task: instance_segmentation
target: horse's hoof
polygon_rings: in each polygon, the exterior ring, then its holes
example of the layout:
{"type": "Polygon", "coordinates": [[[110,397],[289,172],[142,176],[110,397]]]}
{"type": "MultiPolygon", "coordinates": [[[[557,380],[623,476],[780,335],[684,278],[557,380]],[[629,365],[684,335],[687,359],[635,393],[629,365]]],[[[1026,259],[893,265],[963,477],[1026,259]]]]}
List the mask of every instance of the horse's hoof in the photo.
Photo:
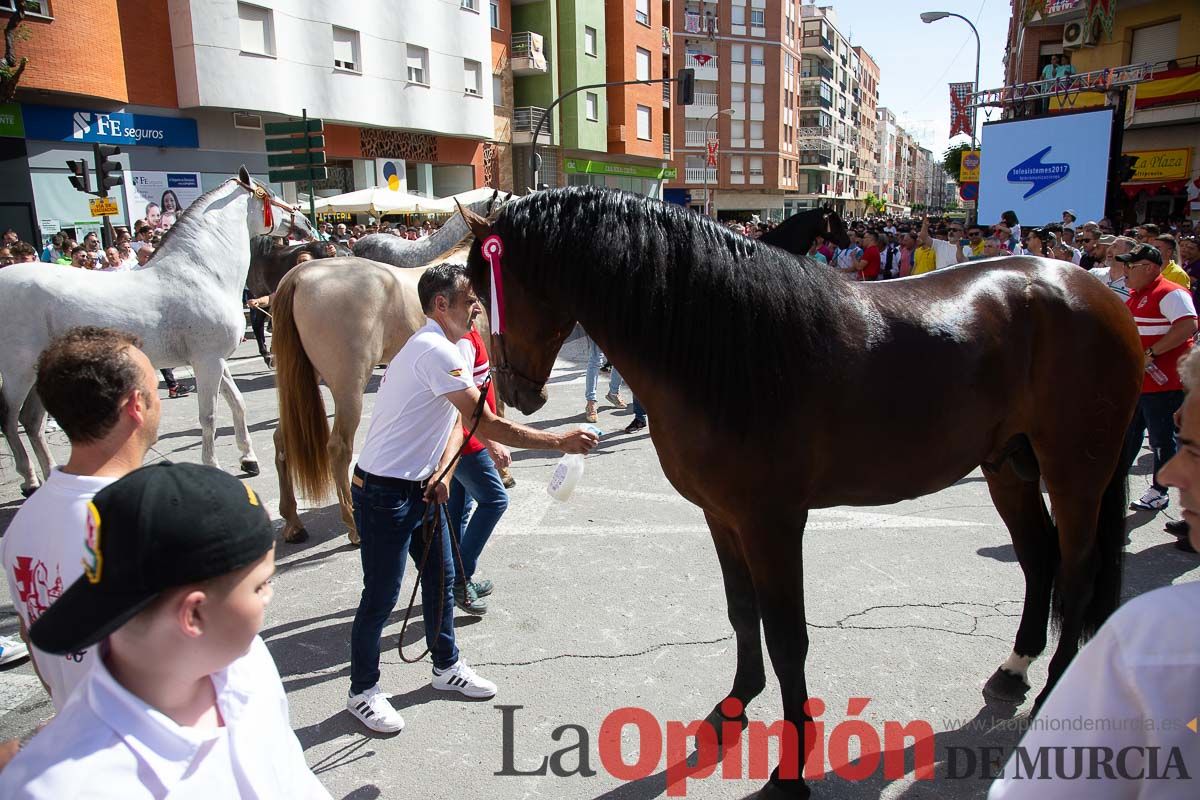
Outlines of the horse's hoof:
{"type": "Polygon", "coordinates": [[[32,496],[37,490],[40,486],[36,486],[28,487],[22,486],[20,490],[23,497],[28,498],[32,496]]]}
{"type": "Polygon", "coordinates": [[[811,795],[811,789],[802,781],[797,781],[778,782],[772,778],[757,795],[757,800],[808,800],[811,795]]]}
{"type": "Polygon", "coordinates": [[[726,732],[725,728],[728,723],[736,723],[738,731],[734,735],[735,740],[740,736],[741,732],[747,728],[749,723],[748,717],[744,713],[732,718],[725,716],[721,711],[720,703],[707,716],[705,720],[715,731],[718,744],[722,746],[733,742],[726,743],[723,738],[726,732]]]}
{"type": "Polygon", "coordinates": [[[241,460],[241,469],[249,476],[256,476],[260,474],[260,468],[258,462],[255,460],[241,460]]]}
{"type": "Polygon", "coordinates": [[[506,474],[503,478],[502,482],[504,487],[507,489],[511,489],[515,487],[517,483],[514,477],[510,474],[506,474]]]}
{"type": "Polygon", "coordinates": [[[986,697],[1002,702],[1017,704],[1023,702],[1030,687],[1022,676],[999,667],[983,686],[983,692],[986,697]]]}
{"type": "Polygon", "coordinates": [[[292,544],[296,544],[306,542],[309,538],[309,534],[305,528],[301,527],[294,530],[285,530],[283,536],[285,543],[292,544]]]}

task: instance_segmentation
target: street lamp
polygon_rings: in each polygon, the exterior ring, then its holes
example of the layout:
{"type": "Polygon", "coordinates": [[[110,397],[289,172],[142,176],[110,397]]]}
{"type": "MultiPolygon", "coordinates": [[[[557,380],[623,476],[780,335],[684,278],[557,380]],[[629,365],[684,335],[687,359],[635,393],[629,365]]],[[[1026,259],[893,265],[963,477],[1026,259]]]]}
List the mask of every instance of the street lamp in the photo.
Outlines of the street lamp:
{"type": "MultiPolygon", "coordinates": [[[[928,11],[920,14],[920,18],[924,23],[929,24],[947,17],[956,17],[967,23],[971,29],[976,39],[976,52],[974,86],[974,92],[979,92],[980,54],[981,52],[980,39],[977,29],[970,19],[957,13],[941,11],[928,11]]],[[[977,149],[975,116],[972,112],[971,137],[971,147],[973,151],[977,149]]]]}
{"type": "Polygon", "coordinates": [[[710,217],[713,216],[711,212],[710,206],[708,182],[708,167],[707,163],[709,135],[708,132],[712,122],[720,115],[731,115],[736,111],[732,108],[728,108],[713,113],[706,122],[705,127],[705,145],[706,151],[705,155],[704,176],[705,215],[710,217]]]}

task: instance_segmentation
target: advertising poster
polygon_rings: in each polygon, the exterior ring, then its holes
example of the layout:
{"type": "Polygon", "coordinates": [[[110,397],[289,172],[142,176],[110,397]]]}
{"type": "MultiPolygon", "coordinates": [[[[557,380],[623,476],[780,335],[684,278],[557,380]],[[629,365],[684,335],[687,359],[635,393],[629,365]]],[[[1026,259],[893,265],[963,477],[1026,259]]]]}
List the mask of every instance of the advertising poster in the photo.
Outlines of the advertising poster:
{"type": "Polygon", "coordinates": [[[982,149],[987,149],[990,157],[981,163],[981,179],[979,189],[979,220],[984,223],[995,223],[1004,211],[1012,209],[1023,226],[1036,226],[1060,221],[1063,210],[1074,209],[1079,223],[1104,217],[1113,109],[1096,111],[984,124],[982,149]]]}
{"type": "Polygon", "coordinates": [[[125,180],[128,211],[131,225],[140,218],[156,230],[166,230],[176,221],[180,213],[184,210],[202,194],[200,174],[193,172],[163,172],[125,171],[125,180]]]}

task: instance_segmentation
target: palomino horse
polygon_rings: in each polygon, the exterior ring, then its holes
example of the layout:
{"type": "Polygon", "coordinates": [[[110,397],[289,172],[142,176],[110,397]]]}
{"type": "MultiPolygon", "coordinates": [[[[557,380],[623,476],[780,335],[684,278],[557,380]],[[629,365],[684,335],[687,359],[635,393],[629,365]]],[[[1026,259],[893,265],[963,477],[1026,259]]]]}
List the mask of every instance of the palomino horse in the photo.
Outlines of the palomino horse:
{"type": "MultiPolygon", "coordinates": [[[[729,709],[741,709],[765,687],[759,621],[782,692],[785,719],[801,732],[805,721],[807,635],[803,588],[802,537],[810,508],[882,505],[939,491],[982,464],[993,500],[1010,533],[1028,587],[1013,654],[988,682],[989,693],[1021,697],[1028,664],[1044,650],[1052,610],[1062,632],[1041,700],[1068,666],[1082,639],[1094,632],[1119,603],[1126,480],[1118,465],[1122,442],[1141,388],[1143,357],[1134,324],[1116,295],[1073,265],[1032,257],[1009,257],[881,283],[852,283],[807,260],[801,262],[674,206],[623,193],[575,188],[534,193],[507,206],[493,223],[467,217],[477,238],[467,263],[478,296],[489,299],[490,271],[480,245],[495,234],[502,245],[503,334],[493,336],[492,360],[503,399],[528,414],[542,406],[554,357],[577,321],[601,347],[649,411],[651,435],[666,476],[681,495],[704,509],[722,571],[738,656],[729,709]],[[882,422],[875,412],[880,397],[908,398],[903,424],[882,422]],[[1038,477],[1045,480],[1054,516],[1044,507],[1038,477]]],[[[776,768],[762,797],[806,797],[809,792],[796,770],[776,768]]],[[[806,763],[798,746],[785,749],[780,765],[806,763]]],[[[725,720],[718,703],[708,721],[725,720]]]]}
{"type": "Polygon", "coordinates": [[[799,256],[806,256],[812,244],[818,235],[840,247],[848,247],[850,243],[844,222],[834,210],[826,206],[796,213],[782,222],[776,227],[759,237],[759,241],[775,246],[799,256]]]}
{"type": "MultiPolygon", "coordinates": [[[[274,438],[280,490],[280,514],[285,520],[284,541],[303,542],[308,535],[298,517],[294,486],[311,499],[323,498],[335,487],[341,512],[351,542],[358,543],[351,506],[349,476],[355,434],[361,420],[364,390],[376,365],[389,362],[411,335],[428,322],[417,296],[417,282],[425,270],[398,268],[355,257],[309,261],[291,270],[278,285],[272,307],[274,322],[272,346],[276,362],[276,383],[281,414],[274,438]],[[317,380],[323,379],[334,397],[335,415],[331,433],[317,380]]],[[[443,255],[465,261],[465,247],[443,255]]],[[[487,336],[486,320],[479,320],[481,334],[487,336]]]]}
{"type": "Polygon", "coordinates": [[[79,325],[109,326],[140,336],[143,350],[157,368],[191,365],[195,373],[203,442],[201,455],[203,463],[215,466],[215,402],[219,390],[231,408],[242,469],[253,475],[260,471],[246,423],[244,402],[225,361],[238,345],[245,326],[241,300],[250,256],[250,236],[284,234],[294,225],[308,231],[307,220],[270,195],[266,188],[252,181],[244,167],[238,175],[197,199],[177,220],[146,269],[113,274],[35,264],[10,266],[0,272],[0,377],[0,409],[4,433],[23,479],[22,490],[27,495],[40,485],[17,433],[18,416],[24,425],[44,475],[48,475],[53,462],[42,431],[46,412],[32,394],[37,357],[53,337],[79,325]]]}

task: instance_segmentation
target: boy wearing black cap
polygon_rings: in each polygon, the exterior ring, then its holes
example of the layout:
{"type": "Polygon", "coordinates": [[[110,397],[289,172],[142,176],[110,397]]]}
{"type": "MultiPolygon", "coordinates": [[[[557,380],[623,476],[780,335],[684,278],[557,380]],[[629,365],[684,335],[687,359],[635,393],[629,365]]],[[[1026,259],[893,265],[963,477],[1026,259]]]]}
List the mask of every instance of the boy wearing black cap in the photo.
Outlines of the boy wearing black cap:
{"type": "Polygon", "coordinates": [[[274,537],[269,518],[253,491],[223,471],[200,465],[159,463],[133,472],[97,493],[91,504],[84,556],[84,574],[30,628],[31,641],[45,652],[61,654],[99,645],[101,656],[55,719],[0,774],[0,798],[114,797],[129,798],[175,796],[329,798],[308,767],[288,719],[286,698],[276,667],[258,634],[271,593],[274,537]]]}

